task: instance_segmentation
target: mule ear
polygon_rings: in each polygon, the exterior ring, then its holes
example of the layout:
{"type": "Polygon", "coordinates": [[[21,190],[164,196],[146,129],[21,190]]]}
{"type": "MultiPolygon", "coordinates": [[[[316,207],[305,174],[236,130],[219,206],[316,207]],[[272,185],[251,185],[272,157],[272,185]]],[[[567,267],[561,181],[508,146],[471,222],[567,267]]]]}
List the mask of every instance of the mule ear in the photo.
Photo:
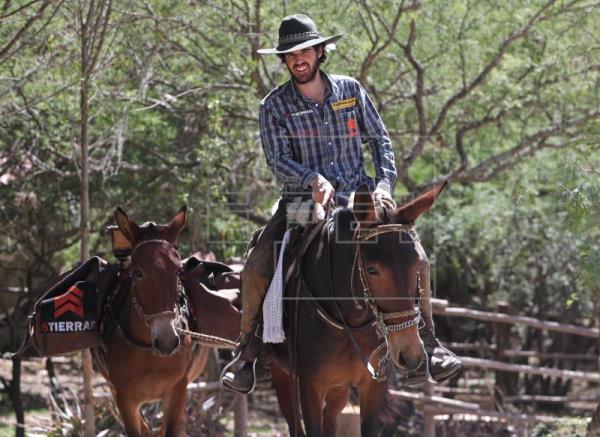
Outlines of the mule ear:
{"type": "Polygon", "coordinates": [[[361,185],[361,187],[355,192],[353,204],[353,212],[357,222],[358,222],[362,225],[368,226],[376,221],[376,213],[374,204],[369,190],[366,185],[361,185]]]}
{"type": "Polygon", "coordinates": [[[176,239],[179,233],[186,223],[187,211],[187,206],[185,205],[180,208],[180,209],[171,220],[168,225],[169,232],[174,239],[176,239]]]}
{"type": "Polygon", "coordinates": [[[417,219],[420,216],[431,208],[437,198],[447,185],[449,181],[445,181],[444,183],[419,196],[418,197],[394,210],[394,214],[395,222],[405,224],[413,224],[417,219]]]}
{"type": "Polygon", "coordinates": [[[115,214],[115,219],[119,228],[130,243],[134,242],[139,234],[139,226],[131,219],[129,217],[121,207],[117,207],[115,214]]]}

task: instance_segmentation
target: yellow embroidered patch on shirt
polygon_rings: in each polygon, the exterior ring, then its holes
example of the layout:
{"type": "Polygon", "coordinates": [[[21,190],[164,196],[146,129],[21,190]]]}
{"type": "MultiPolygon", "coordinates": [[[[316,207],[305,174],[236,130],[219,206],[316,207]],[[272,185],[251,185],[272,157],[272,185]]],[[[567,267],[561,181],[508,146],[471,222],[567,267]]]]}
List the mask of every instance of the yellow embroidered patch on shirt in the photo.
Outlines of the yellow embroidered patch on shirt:
{"type": "Polygon", "coordinates": [[[336,111],[342,109],[352,107],[356,105],[356,97],[352,97],[347,99],[336,102],[331,103],[332,108],[336,111]]]}

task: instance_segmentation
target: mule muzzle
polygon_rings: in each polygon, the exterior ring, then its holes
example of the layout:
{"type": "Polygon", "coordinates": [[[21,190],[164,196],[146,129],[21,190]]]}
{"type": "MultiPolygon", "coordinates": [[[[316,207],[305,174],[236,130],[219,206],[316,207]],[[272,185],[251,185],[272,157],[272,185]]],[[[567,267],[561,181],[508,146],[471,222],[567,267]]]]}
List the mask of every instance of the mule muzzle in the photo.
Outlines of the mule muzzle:
{"type": "Polygon", "coordinates": [[[153,346],[155,351],[161,356],[172,356],[177,350],[181,344],[181,340],[179,336],[176,336],[167,340],[156,338],[153,341],[153,346]]]}
{"type": "Polygon", "coordinates": [[[423,363],[427,361],[427,356],[424,349],[421,354],[414,356],[410,356],[406,354],[400,353],[391,353],[391,358],[393,363],[395,367],[404,372],[414,370],[423,365],[423,363]]]}
{"type": "Polygon", "coordinates": [[[154,350],[161,356],[170,356],[177,352],[177,351],[181,345],[181,339],[174,327],[174,320],[165,318],[163,319],[158,319],[151,324],[151,339],[154,350]]]}
{"type": "Polygon", "coordinates": [[[427,361],[427,356],[424,345],[415,326],[414,326],[401,333],[391,333],[388,337],[389,352],[391,360],[395,367],[402,371],[409,371],[414,370],[421,365],[423,361],[427,361]]]}

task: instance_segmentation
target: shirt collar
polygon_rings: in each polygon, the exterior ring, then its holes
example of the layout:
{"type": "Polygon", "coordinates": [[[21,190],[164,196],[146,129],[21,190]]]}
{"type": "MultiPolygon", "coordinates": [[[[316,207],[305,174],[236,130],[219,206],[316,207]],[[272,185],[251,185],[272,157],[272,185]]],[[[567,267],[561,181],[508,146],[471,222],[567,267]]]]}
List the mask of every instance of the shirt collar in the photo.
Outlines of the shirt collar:
{"type": "MultiPolygon", "coordinates": [[[[326,73],[319,69],[319,73],[325,81],[326,85],[325,98],[326,101],[331,95],[338,95],[338,86],[334,80],[326,73]]],[[[292,97],[300,102],[307,101],[298,91],[292,79],[289,79],[288,85],[291,90],[292,97]]]]}

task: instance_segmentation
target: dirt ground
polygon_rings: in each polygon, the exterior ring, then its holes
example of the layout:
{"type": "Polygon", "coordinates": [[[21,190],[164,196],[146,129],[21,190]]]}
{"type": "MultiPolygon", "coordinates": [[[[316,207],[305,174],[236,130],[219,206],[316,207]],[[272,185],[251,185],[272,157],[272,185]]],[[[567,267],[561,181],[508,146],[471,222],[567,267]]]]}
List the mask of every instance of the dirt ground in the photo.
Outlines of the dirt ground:
{"type": "MultiPolygon", "coordinates": [[[[46,436],[55,431],[59,435],[77,435],[82,420],[81,404],[76,400],[82,381],[80,359],[77,355],[66,357],[58,357],[52,359],[60,394],[52,402],[51,389],[45,359],[33,358],[23,361],[21,389],[26,413],[26,435],[31,436],[46,436]]],[[[190,436],[223,435],[232,435],[234,427],[233,410],[235,406],[236,397],[224,389],[210,392],[190,391],[187,405],[188,417],[188,432],[190,436]]],[[[258,392],[249,399],[248,431],[250,435],[261,436],[287,436],[287,425],[277,409],[274,392],[270,390],[258,392]]],[[[95,393],[104,399],[98,400],[97,413],[97,432],[105,428],[107,436],[115,436],[124,435],[118,422],[114,405],[110,400],[110,393],[103,378],[96,371],[94,382],[95,393]]],[[[4,392],[0,402],[0,437],[14,435],[15,416],[10,401],[4,392]]],[[[150,404],[144,407],[144,413],[154,427],[159,428],[161,414],[159,406],[150,404]]],[[[10,382],[12,367],[12,361],[5,359],[0,359],[0,378],[10,382]]]]}
{"type": "MultiPolygon", "coordinates": [[[[33,358],[22,361],[22,392],[26,415],[26,435],[31,436],[63,435],[68,436],[80,435],[82,424],[82,409],[79,399],[82,383],[80,355],[52,358],[56,378],[52,384],[49,378],[45,359],[33,358]]],[[[187,405],[189,436],[233,436],[236,395],[226,390],[218,388],[210,391],[190,391],[187,405]]],[[[287,426],[278,408],[273,390],[261,390],[248,397],[248,431],[250,436],[288,436],[287,426]]],[[[436,437],[468,435],[473,437],[495,435],[505,436],[518,435],[520,430],[492,419],[483,422],[475,416],[451,414],[436,416],[436,437]]],[[[98,431],[103,436],[119,436],[124,435],[106,383],[97,372],[94,381],[94,390],[98,397],[96,422],[98,431]]],[[[388,411],[388,422],[392,415],[390,436],[417,436],[422,434],[423,414],[409,402],[396,402],[388,411]]],[[[529,435],[538,436],[571,436],[584,435],[587,424],[586,415],[583,411],[580,417],[553,418],[550,422],[536,424],[528,429],[529,435]]],[[[3,391],[0,400],[0,437],[13,435],[15,421],[11,403],[3,391]]],[[[160,424],[161,414],[159,404],[149,404],[142,409],[153,429],[157,430],[160,424]]],[[[0,379],[5,382],[10,381],[12,362],[6,359],[0,359],[0,379]]],[[[208,367],[205,378],[215,380],[218,370],[213,362],[213,368],[208,367]]]]}

